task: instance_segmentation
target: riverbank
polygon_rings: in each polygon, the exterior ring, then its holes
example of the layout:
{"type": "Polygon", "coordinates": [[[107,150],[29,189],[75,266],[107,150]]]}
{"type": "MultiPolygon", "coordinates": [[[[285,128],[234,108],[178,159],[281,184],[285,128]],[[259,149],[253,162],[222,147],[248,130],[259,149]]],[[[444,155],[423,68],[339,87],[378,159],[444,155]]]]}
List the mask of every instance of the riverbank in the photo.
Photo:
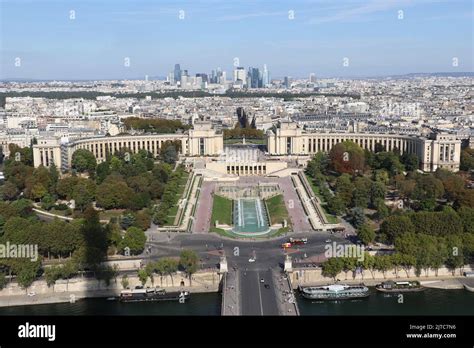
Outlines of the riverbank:
{"type": "MultiPolygon", "coordinates": [[[[448,290],[454,290],[464,289],[464,285],[461,281],[461,278],[440,278],[433,280],[426,280],[426,278],[420,277],[400,277],[402,278],[391,279],[389,280],[400,281],[419,281],[422,286],[428,288],[448,290]]],[[[362,283],[367,286],[374,287],[378,284],[389,279],[375,279],[353,280],[342,280],[338,283],[345,284],[358,284],[362,283]]],[[[334,282],[328,279],[324,281],[317,281],[309,283],[305,283],[304,286],[317,286],[326,285],[334,282]]]]}
{"type": "MultiPolygon", "coordinates": [[[[96,279],[89,279],[76,278],[68,280],[58,280],[54,285],[48,286],[44,280],[35,281],[28,289],[23,289],[16,283],[11,283],[7,287],[0,291],[0,307],[37,305],[38,304],[71,303],[88,298],[103,298],[119,296],[124,287],[120,279],[112,280],[108,285],[103,282],[96,279]]],[[[178,273],[172,276],[156,277],[153,284],[149,278],[144,287],[160,287],[170,292],[175,291],[187,290],[191,293],[203,293],[218,292],[221,278],[221,275],[215,271],[203,271],[195,273],[192,277],[191,282],[183,273],[178,273]]],[[[134,288],[142,285],[137,276],[127,276],[128,288],[134,288]]]]}
{"type": "MultiPolygon", "coordinates": [[[[367,285],[372,286],[387,280],[400,281],[405,281],[416,280],[428,287],[434,287],[442,289],[462,289],[466,281],[462,274],[473,270],[472,265],[465,265],[462,270],[458,269],[454,272],[444,267],[440,268],[436,271],[432,270],[423,271],[422,274],[417,274],[415,268],[404,270],[396,270],[392,269],[385,272],[375,271],[370,272],[366,270],[358,273],[349,271],[339,273],[333,278],[324,276],[321,267],[303,268],[293,268],[289,275],[294,288],[301,286],[309,286],[322,285],[330,283],[334,283],[334,279],[338,279],[340,283],[363,283],[367,285]]],[[[474,283],[469,285],[474,288],[474,283]]]]}
{"type": "MultiPolygon", "coordinates": [[[[118,297],[121,290],[111,290],[79,291],[71,291],[60,293],[37,294],[34,296],[28,296],[27,294],[21,295],[6,296],[0,297],[0,307],[24,306],[45,304],[64,303],[74,303],[83,299],[96,298],[105,298],[118,297]]],[[[211,293],[215,293],[219,290],[217,289],[202,286],[194,287],[174,287],[166,288],[166,291],[170,292],[187,290],[192,294],[211,293]]]]}

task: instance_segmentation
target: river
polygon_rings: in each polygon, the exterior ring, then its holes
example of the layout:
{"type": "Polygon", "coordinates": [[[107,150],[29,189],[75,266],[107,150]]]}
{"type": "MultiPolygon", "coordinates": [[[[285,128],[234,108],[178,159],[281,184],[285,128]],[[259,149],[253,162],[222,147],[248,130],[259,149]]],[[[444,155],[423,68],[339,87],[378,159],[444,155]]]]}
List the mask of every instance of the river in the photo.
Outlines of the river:
{"type": "Polygon", "coordinates": [[[403,293],[403,303],[399,303],[399,298],[397,294],[391,294],[381,293],[372,288],[369,298],[339,301],[313,301],[305,299],[299,295],[297,295],[298,304],[301,315],[394,315],[474,315],[474,293],[462,289],[458,290],[428,289],[421,292],[403,293]]]}
{"type": "MultiPolygon", "coordinates": [[[[308,300],[296,295],[301,315],[433,315],[474,315],[474,294],[464,290],[452,290],[430,289],[416,293],[405,293],[403,297],[403,303],[398,303],[399,297],[393,294],[385,294],[377,292],[372,287],[371,294],[368,298],[357,300],[348,300],[336,302],[314,301],[308,300]]],[[[221,295],[216,293],[207,293],[203,294],[193,294],[190,300],[184,304],[172,302],[123,303],[97,298],[80,300],[75,303],[65,303],[25,306],[8,307],[0,308],[0,315],[111,315],[115,316],[124,315],[206,315],[219,316],[221,311],[221,295]]]]}

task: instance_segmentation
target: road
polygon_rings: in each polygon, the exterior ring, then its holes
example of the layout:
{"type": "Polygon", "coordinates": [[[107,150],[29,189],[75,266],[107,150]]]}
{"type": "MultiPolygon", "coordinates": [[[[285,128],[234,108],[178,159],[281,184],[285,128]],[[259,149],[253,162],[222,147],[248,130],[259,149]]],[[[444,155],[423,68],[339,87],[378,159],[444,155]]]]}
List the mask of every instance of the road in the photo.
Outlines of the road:
{"type": "Polygon", "coordinates": [[[308,244],[295,247],[285,251],[281,248],[281,244],[287,241],[288,237],[284,236],[277,239],[257,241],[251,241],[224,239],[214,234],[208,234],[170,233],[168,238],[168,233],[151,232],[147,234],[149,238],[147,245],[151,247],[151,252],[142,256],[146,258],[156,259],[161,257],[178,256],[183,249],[193,249],[199,256],[203,264],[215,265],[219,263],[220,256],[225,254],[230,267],[235,267],[240,270],[247,268],[252,269],[266,270],[277,267],[282,266],[286,254],[290,254],[295,262],[313,262],[318,256],[320,260],[324,256],[326,240],[343,244],[350,242],[340,234],[332,234],[325,232],[295,233],[290,235],[295,238],[308,237],[308,244]],[[257,263],[249,264],[248,259],[257,255],[257,263]]]}
{"type": "Polygon", "coordinates": [[[275,288],[273,282],[271,270],[260,270],[240,270],[240,291],[241,315],[251,315],[255,316],[270,315],[279,315],[276,299],[275,288]],[[263,284],[261,281],[263,279],[263,284]]]}

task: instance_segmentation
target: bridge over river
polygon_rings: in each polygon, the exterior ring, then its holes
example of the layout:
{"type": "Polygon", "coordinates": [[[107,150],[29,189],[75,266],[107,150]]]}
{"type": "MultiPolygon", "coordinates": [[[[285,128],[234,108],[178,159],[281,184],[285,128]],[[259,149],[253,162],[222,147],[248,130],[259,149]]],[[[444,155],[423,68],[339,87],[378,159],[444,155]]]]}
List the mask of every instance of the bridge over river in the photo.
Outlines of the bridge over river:
{"type": "Polygon", "coordinates": [[[222,315],[250,315],[254,316],[281,315],[299,315],[298,307],[288,277],[278,269],[241,269],[233,268],[228,271],[224,277],[222,287],[222,315]]]}

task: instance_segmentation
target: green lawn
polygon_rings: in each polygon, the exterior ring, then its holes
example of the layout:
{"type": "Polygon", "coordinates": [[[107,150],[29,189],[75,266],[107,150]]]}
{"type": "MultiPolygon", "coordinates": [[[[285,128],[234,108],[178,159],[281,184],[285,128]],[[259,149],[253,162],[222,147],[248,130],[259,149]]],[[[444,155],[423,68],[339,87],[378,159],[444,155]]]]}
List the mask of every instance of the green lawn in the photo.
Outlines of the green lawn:
{"type": "Polygon", "coordinates": [[[288,223],[290,222],[288,212],[285,205],[282,195],[278,195],[273,197],[266,200],[265,201],[268,211],[270,218],[271,224],[282,223],[286,219],[288,223]]]}
{"type": "Polygon", "coordinates": [[[216,219],[219,224],[223,224],[232,225],[232,200],[228,199],[215,195],[214,195],[211,221],[211,225],[214,227],[216,219]]]}
{"type": "Polygon", "coordinates": [[[173,205],[172,206],[169,210],[167,219],[166,226],[175,224],[174,223],[174,221],[178,211],[179,207],[178,203],[179,199],[183,196],[186,185],[188,179],[190,174],[184,171],[182,175],[179,179],[178,184],[179,182],[178,191],[175,196],[175,200],[173,205]]]}
{"type": "Polygon", "coordinates": [[[211,226],[210,231],[211,232],[217,233],[219,235],[225,237],[234,238],[235,240],[236,236],[232,232],[228,232],[222,229],[211,226]]]}
{"type": "Polygon", "coordinates": [[[305,175],[315,195],[319,198],[321,202],[321,206],[326,217],[328,222],[332,224],[336,224],[340,222],[339,221],[338,218],[334,215],[330,214],[327,210],[327,203],[322,195],[321,195],[319,186],[315,184],[313,179],[306,174],[305,175]]]}

